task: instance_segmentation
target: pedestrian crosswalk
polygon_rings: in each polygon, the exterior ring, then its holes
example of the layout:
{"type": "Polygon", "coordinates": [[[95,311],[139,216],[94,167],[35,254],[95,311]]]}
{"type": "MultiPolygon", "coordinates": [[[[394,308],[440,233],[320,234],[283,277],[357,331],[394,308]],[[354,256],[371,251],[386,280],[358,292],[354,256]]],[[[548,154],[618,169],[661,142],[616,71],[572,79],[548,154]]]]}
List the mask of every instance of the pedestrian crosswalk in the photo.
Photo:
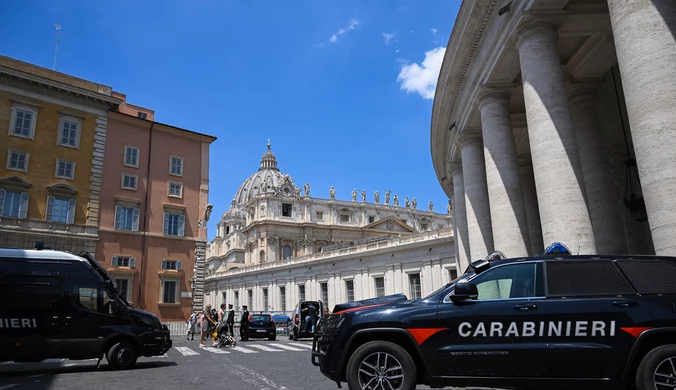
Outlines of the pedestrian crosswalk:
{"type": "Polygon", "coordinates": [[[201,354],[214,354],[225,355],[233,353],[255,354],[261,352],[286,352],[290,351],[297,352],[309,352],[313,347],[309,344],[296,342],[280,343],[249,343],[244,346],[238,345],[234,347],[226,347],[218,348],[209,346],[199,347],[194,347],[178,346],[174,347],[166,354],[155,358],[167,357],[171,357],[172,351],[176,351],[183,356],[187,357],[192,356],[197,356],[201,354]]]}

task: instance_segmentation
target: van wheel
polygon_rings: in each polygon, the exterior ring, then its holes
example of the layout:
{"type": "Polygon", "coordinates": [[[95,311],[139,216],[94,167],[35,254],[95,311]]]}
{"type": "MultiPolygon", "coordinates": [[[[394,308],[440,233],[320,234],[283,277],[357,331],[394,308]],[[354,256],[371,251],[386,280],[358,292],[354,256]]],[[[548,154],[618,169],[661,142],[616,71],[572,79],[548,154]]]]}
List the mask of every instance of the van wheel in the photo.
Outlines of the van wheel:
{"type": "Polygon", "coordinates": [[[349,389],[358,389],[371,390],[383,388],[394,390],[414,390],[417,382],[417,375],[415,363],[407,351],[401,347],[393,343],[385,341],[372,341],[362,345],[354,351],[349,360],[347,365],[346,378],[349,389]]]}
{"type": "Polygon", "coordinates": [[[637,370],[636,377],[636,390],[661,390],[672,389],[676,387],[676,344],[670,344],[657,347],[649,352],[642,360],[637,370]]]}
{"type": "Polygon", "coordinates": [[[130,342],[122,341],[115,344],[107,351],[106,358],[109,364],[115,369],[128,369],[135,365],[138,357],[137,354],[136,349],[130,342]]]}

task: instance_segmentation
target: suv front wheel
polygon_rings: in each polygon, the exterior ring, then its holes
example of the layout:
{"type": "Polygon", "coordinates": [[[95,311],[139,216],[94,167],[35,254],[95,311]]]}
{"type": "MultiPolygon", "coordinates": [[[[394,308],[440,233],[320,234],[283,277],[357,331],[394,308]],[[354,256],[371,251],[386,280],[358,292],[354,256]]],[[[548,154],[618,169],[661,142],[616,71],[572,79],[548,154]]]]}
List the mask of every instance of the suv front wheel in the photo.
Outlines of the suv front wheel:
{"type": "Polygon", "coordinates": [[[645,355],[640,364],[637,370],[636,377],[636,390],[670,390],[676,388],[676,344],[658,346],[645,355]]]}
{"type": "Polygon", "coordinates": [[[398,345],[385,341],[372,341],[362,345],[354,351],[348,362],[346,374],[348,389],[353,390],[357,389],[366,390],[386,389],[391,390],[414,390],[417,382],[417,376],[415,363],[407,351],[398,345]]]}

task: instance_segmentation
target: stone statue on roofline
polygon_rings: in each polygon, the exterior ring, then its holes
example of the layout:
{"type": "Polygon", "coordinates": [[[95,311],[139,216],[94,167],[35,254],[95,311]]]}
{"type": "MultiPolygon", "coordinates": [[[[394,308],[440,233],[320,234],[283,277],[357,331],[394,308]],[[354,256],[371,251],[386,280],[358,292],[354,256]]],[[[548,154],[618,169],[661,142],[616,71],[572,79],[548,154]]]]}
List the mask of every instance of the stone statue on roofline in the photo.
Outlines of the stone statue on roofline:
{"type": "Polygon", "coordinates": [[[380,196],[379,191],[375,191],[374,196],[374,200],[375,204],[379,204],[380,202],[380,196]]]}
{"type": "Polygon", "coordinates": [[[356,189],[353,189],[352,194],[352,202],[356,202],[357,194],[357,193],[356,189]]]}
{"type": "Polygon", "coordinates": [[[366,202],[366,191],[364,190],[362,190],[361,195],[361,201],[362,203],[366,202]]]}
{"type": "Polygon", "coordinates": [[[330,192],[330,197],[332,200],[336,200],[335,199],[336,192],[334,187],[332,186],[331,185],[330,192]]]}

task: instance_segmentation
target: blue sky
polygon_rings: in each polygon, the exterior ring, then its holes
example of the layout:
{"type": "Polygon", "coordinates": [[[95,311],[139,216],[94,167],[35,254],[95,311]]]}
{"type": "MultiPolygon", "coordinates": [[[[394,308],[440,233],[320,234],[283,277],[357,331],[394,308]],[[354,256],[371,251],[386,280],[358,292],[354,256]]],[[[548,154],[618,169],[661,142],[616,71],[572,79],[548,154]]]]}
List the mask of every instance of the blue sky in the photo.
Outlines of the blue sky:
{"type": "Polygon", "coordinates": [[[156,121],[218,136],[211,150],[210,200],[215,209],[209,224],[209,238],[214,237],[216,222],[229,205],[239,185],[257,169],[269,137],[281,171],[290,175],[299,187],[309,181],[313,196],[329,198],[329,187],[335,186],[338,199],[350,199],[353,188],[367,190],[367,200],[372,203],[374,191],[398,193],[401,205],[405,196],[417,198],[420,209],[433,199],[437,213],[446,211],[447,199],[436,178],[430,156],[430,128],[433,87],[461,0],[357,0],[231,1],[120,0],[107,2],[86,0],[0,1],[0,54],[52,69],[54,59],[55,23],[62,25],[56,70],[106,85],[127,95],[128,102],[156,110],[156,121]]]}

